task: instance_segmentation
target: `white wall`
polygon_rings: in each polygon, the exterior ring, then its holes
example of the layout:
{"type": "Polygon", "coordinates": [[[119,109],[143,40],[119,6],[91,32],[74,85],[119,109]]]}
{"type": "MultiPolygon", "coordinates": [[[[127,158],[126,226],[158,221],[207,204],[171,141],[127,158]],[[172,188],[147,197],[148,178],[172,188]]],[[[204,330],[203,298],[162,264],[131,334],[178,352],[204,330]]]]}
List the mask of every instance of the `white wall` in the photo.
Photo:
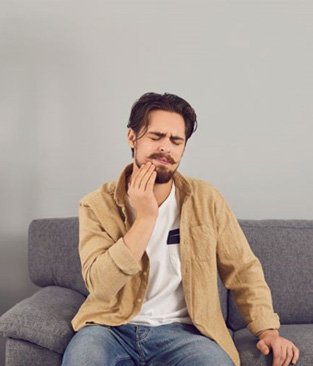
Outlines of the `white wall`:
{"type": "Polygon", "coordinates": [[[3,0],[0,4],[0,70],[1,176],[0,185],[1,199],[0,314],[36,289],[27,278],[27,228],[33,218],[76,216],[79,198],[107,180],[115,179],[121,169],[130,159],[130,152],[126,143],[126,125],[132,103],[146,91],[171,92],[186,98],[197,110],[199,128],[188,144],[181,172],[208,180],[219,188],[229,202],[238,217],[255,219],[270,218],[290,219],[295,218],[312,219],[313,153],[312,149],[313,113],[312,93],[313,89],[313,1],[187,1],[179,0],[137,1],[105,0],[101,1],[3,0]]]}

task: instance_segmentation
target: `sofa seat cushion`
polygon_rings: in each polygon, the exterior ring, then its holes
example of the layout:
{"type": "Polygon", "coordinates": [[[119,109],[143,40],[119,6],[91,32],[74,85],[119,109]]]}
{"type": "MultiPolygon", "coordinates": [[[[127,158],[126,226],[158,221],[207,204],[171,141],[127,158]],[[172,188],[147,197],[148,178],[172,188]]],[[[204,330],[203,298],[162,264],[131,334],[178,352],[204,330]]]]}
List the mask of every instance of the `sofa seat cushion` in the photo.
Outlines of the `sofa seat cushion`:
{"type": "MultiPolygon", "coordinates": [[[[313,350],[312,346],[313,330],[313,324],[297,324],[291,325],[282,325],[279,331],[281,336],[286,338],[293,342],[300,349],[300,357],[297,366],[304,366],[313,365],[313,350]]],[[[235,344],[240,354],[241,366],[272,366],[272,353],[268,356],[264,356],[256,347],[258,340],[258,338],[254,336],[246,329],[242,329],[234,332],[233,337],[235,344]]]]}
{"type": "Polygon", "coordinates": [[[85,299],[83,295],[73,290],[55,286],[49,286],[36,292],[33,296],[18,303],[0,317],[0,333],[6,337],[27,341],[63,355],[63,353],[68,343],[74,334],[71,324],[71,320],[74,316],[85,299]]]}

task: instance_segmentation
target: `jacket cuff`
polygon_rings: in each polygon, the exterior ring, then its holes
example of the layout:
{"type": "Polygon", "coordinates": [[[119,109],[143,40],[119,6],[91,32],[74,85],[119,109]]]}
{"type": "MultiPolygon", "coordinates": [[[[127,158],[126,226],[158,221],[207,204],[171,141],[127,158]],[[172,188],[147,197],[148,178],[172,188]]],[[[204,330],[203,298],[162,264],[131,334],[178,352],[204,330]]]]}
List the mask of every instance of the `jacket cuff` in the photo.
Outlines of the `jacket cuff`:
{"type": "Polygon", "coordinates": [[[128,275],[133,275],[140,271],[142,268],[141,269],[141,264],[133,257],[130,250],[125,244],[123,238],[120,238],[114,245],[109,248],[109,253],[112,259],[118,268],[123,272],[128,275]]]}
{"type": "Polygon", "coordinates": [[[273,332],[278,335],[279,335],[279,331],[276,329],[271,328],[269,329],[263,330],[257,333],[257,337],[259,337],[261,339],[263,335],[269,333],[267,332],[273,333],[273,332]]]}
{"type": "Polygon", "coordinates": [[[252,334],[256,336],[257,336],[263,331],[269,329],[274,329],[279,330],[280,326],[279,316],[275,313],[270,316],[258,318],[248,324],[247,327],[252,334]]]}

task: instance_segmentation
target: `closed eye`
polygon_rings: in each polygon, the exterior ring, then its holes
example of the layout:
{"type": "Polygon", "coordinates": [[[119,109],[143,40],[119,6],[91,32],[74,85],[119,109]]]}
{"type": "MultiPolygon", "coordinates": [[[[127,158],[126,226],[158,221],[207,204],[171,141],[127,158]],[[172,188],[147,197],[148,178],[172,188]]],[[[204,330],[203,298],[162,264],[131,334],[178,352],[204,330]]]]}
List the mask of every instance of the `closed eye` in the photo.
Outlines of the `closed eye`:
{"type": "Polygon", "coordinates": [[[174,144],[178,146],[179,144],[180,146],[182,142],[175,140],[171,140],[173,143],[174,144]]]}
{"type": "MultiPolygon", "coordinates": [[[[151,140],[155,141],[159,141],[160,139],[165,137],[166,135],[163,133],[158,132],[154,132],[150,131],[148,134],[151,140]]],[[[179,145],[180,145],[185,142],[184,138],[176,136],[171,136],[170,139],[172,143],[178,146],[179,145]]]]}
{"type": "MultiPolygon", "coordinates": [[[[173,144],[177,146],[181,145],[182,142],[180,141],[178,141],[174,139],[170,139],[173,144]]],[[[162,138],[160,137],[150,137],[151,140],[156,141],[158,141],[162,138]]]]}

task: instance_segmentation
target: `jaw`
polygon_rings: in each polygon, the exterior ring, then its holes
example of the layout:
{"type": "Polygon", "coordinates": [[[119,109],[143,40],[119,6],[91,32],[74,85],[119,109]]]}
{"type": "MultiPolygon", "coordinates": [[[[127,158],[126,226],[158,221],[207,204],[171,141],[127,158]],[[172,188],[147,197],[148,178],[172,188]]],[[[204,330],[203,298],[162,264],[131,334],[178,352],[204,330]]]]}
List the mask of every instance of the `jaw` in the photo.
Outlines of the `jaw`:
{"type": "Polygon", "coordinates": [[[173,169],[166,168],[168,167],[160,166],[156,167],[157,176],[156,179],[156,184],[162,184],[167,183],[171,180],[172,180],[174,174],[178,168],[178,164],[177,166],[176,163],[173,169]]]}

